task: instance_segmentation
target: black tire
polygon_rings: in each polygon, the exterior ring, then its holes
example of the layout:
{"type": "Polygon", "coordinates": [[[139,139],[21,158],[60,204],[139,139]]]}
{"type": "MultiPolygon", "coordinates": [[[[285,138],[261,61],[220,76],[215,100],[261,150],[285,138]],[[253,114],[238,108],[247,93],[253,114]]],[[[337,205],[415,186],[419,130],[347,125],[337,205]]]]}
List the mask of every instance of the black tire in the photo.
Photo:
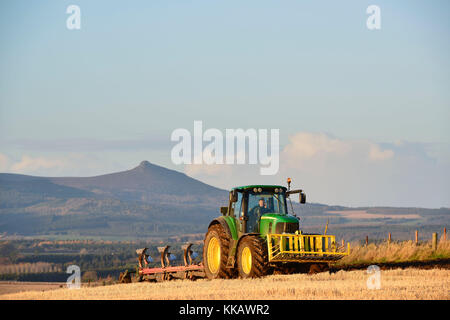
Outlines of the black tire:
{"type": "Polygon", "coordinates": [[[269,273],[270,269],[268,264],[268,260],[267,245],[265,240],[259,236],[247,236],[241,240],[238,248],[237,257],[238,270],[240,278],[253,278],[265,276],[269,273]],[[246,247],[249,249],[251,254],[251,267],[248,273],[243,266],[243,253],[246,247]]]}
{"type": "Polygon", "coordinates": [[[317,264],[312,264],[310,267],[308,274],[313,274],[328,271],[329,269],[329,267],[327,263],[315,263],[317,264]]]}
{"type": "Polygon", "coordinates": [[[233,268],[226,268],[228,256],[230,248],[230,239],[227,232],[223,228],[220,224],[215,224],[210,227],[207,232],[205,236],[203,251],[203,261],[205,273],[208,279],[228,278],[232,278],[233,274],[233,268]],[[210,268],[208,261],[208,246],[210,242],[214,237],[219,241],[220,245],[220,264],[217,271],[213,272],[210,268]]]}

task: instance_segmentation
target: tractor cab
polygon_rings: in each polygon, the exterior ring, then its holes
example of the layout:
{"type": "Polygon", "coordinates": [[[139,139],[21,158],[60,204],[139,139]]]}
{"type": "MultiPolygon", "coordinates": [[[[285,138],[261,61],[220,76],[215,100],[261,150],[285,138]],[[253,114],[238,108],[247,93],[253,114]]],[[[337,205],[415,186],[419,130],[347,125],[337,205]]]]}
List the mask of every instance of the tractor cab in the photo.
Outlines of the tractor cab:
{"type": "MultiPolygon", "coordinates": [[[[286,198],[293,192],[287,190],[286,187],[273,185],[251,185],[247,186],[237,187],[231,190],[229,207],[223,210],[226,215],[235,219],[238,228],[238,232],[242,234],[251,233],[255,233],[263,235],[270,233],[295,232],[299,227],[299,223],[296,217],[288,215],[287,204],[286,198]]],[[[305,203],[305,195],[299,190],[300,195],[300,202],[305,203]]]]}

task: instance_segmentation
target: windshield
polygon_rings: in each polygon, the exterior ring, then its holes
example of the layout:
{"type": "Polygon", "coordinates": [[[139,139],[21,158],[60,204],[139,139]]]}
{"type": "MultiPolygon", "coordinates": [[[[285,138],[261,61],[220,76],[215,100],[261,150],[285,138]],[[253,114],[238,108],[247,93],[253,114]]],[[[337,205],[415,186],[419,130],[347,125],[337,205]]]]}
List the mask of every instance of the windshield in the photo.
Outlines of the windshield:
{"type": "Polygon", "coordinates": [[[249,192],[248,201],[248,211],[249,213],[256,210],[260,211],[260,214],[271,213],[282,214],[286,214],[285,196],[284,193],[280,193],[266,192],[261,192],[253,193],[255,192],[249,192]]]}

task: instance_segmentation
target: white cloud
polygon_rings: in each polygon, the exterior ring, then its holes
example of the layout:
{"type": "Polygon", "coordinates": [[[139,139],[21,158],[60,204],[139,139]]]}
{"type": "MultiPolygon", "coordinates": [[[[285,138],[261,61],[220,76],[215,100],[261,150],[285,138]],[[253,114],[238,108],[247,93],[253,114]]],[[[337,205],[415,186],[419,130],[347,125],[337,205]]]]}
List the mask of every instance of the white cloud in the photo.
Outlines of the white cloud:
{"type": "Polygon", "coordinates": [[[351,159],[360,158],[364,158],[364,154],[371,160],[384,160],[392,158],[394,155],[394,151],[387,149],[383,150],[380,145],[366,140],[347,140],[339,139],[323,133],[313,133],[301,132],[294,135],[289,138],[289,143],[283,150],[286,160],[293,159],[297,164],[299,160],[309,160],[313,159],[317,160],[325,158],[330,158],[334,157],[339,158],[346,158],[351,157],[351,159]]]}
{"type": "Polygon", "coordinates": [[[339,155],[343,155],[349,152],[351,148],[350,144],[346,142],[332,137],[323,133],[314,133],[300,132],[289,138],[290,142],[284,149],[283,152],[288,155],[290,154],[300,158],[310,158],[315,156],[319,154],[327,153],[331,153],[339,155]]]}
{"type": "Polygon", "coordinates": [[[19,160],[15,160],[4,155],[0,154],[0,171],[12,173],[45,176],[85,176],[102,174],[127,169],[122,166],[117,165],[114,161],[109,159],[104,155],[100,157],[92,154],[67,153],[63,155],[32,155],[28,154],[22,155],[19,160]]]}
{"type": "Polygon", "coordinates": [[[388,149],[384,150],[381,150],[380,146],[375,144],[373,144],[370,146],[369,157],[371,160],[386,160],[391,158],[394,156],[394,152],[393,151],[388,149]]]}
{"type": "Polygon", "coordinates": [[[68,166],[68,160],[64,159],[50,159],[42,157],[34,157],[34,158],[30,156],[24,155],[20,161],[15,163],[11,165],[10,170],[14,172],[25,173],[31,173],[39,171],[43,169],[51,169],[56,171],[60,171],[68,166]]]}
{"type": "Polygon", "coordinates": [[[307,192],[309,201],[330,204],[357,206],[368,206],[379,205],[437,207],[450,205],[448,195],[450,191],[450,162],[437,161],[426,152],[426,146],[418,143],[378,143],[367,140],[340,139],[323,133],[313,133],[301,132],[289,137],[289,143],[280,151],[280,170],[276,176],[260,176],[257,165],[247,165],[217,166],[198,165],[194,170],[186,165],[185,172],[189,175],[208,183],[226,189],[239,185],[256,184],[285,184],[286,178],[291,177],[295,188],[302,188],[307,192]]]}
{"type": "Polygon", "coordinates": [[[6,171],[8,169],[9,165],[9,160],[7,156],[3,154],[0,153],[0,172],[6,171]]]}

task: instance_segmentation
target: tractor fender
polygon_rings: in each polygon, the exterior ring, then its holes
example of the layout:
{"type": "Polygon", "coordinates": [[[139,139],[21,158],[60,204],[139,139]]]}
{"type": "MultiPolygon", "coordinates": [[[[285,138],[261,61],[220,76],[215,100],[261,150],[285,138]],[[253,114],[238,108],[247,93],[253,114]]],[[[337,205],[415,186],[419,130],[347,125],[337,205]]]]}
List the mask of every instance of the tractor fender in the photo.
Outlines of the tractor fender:
{"type": "Polygon", "coordinates": [[[231,239],[232,239],[232,235],[229,227],[227,222],[226,221],[223,217],[218,217],[211,221],[209,225],[208,224],[208,229],[212,226],[218,224],[220,224],[225,231],[229,237],[231,239]]]}
{"type": "Polygon", "coordinates": [[[260,236],[260,234],[258,233],[245,233],[247,234],[243,234],[238,240],[236,244],[236,249],[235,256],[237,253],[237,248],[238,248],[240,243],[242,240],[243,239],[250,236],[260,236]]]}
{"type": "Polygon", "coordinates": [[[233,238],[233,232],[231,231],[227,221],[224,217],[219,217],[213,220],[212,220],[208,227],[208,230],[211,226],[216,225],[221,225],[227,234],[230,240],[230,249],[228,254],[227,263],[227,268],[229,268],[233,269],[235,264],[235,258],[238,239],[238,235],[236,233],[233,238]]]}

